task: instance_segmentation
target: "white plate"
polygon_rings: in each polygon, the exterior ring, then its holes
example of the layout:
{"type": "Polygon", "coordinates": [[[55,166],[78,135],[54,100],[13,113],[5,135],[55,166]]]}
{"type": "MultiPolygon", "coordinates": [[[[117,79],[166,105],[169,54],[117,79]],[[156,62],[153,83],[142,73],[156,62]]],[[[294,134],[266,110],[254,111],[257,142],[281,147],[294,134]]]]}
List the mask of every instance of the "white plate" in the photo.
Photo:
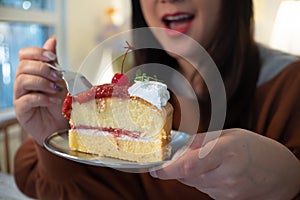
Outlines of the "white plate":
{"type": "MultiPolygon", "coordinates": [[[[54,154],[68,159],[73,161],[90,165],[108,167],[117,169],[128,172],[135,172],[137,173],[149,171],[149,170],[160,166],[170,160],[158,162],[150,162],[142,163],[132,162],[114,158],[105,157],[87,153],[71,150],[69,149],[68,140],[68,130],[63,130],[65,131],[60,131],[53,134],[46,138],[44,145],[47,150],[54,154]]],[[[172,138],[171,143],[172,148],[171,157],[175,154],[174,153],[188,142],[191,136],[191,135],[185,133],[171,130],[171,135],[172,138]]]]}

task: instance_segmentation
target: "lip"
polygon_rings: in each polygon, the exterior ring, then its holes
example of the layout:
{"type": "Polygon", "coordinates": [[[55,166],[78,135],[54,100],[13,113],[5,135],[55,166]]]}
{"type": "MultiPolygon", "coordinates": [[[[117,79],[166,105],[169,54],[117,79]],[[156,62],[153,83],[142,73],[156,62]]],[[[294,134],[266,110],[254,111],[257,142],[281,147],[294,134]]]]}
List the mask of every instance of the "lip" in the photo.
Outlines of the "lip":
{"type": "Polygon", "coordinates": [[[193,14],[185,12],[177,12],[175,13],[169,14],[165,14],[161,19],[162,23],[163,22],[167,35],[171,36],[172,37],[176,37],[188,32],[191,26],[195,16],[193,14]]]}

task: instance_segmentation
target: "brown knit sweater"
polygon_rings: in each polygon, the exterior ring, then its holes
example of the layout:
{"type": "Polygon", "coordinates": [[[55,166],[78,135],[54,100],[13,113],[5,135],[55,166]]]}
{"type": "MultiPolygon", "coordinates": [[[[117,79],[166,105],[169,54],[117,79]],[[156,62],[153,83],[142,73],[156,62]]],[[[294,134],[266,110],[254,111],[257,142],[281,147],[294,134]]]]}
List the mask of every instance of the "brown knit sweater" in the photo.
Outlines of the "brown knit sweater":
{"type": "MultiPolygon", "coordinates": [[[[166,181],[154,179],[147,173],[142,174],[126,173],[116,170],[108,168],[91,166],[77,163],[55,156],[35,143],[33,139],[28,139],[21,147],[18,151],[15,158],[15,168],[14,170],[16,182],[21,191],[31,197],[42,199],[139,199],[210,199],[208,196],[193,188],[184,185],[175,180],[171,181],[166,181]]],[[[269,80],[258,86],[255,102],[255,132],[274,139],[285,145],[300,159],[300,62],[294,62],[286,67],[269,80]]]]}

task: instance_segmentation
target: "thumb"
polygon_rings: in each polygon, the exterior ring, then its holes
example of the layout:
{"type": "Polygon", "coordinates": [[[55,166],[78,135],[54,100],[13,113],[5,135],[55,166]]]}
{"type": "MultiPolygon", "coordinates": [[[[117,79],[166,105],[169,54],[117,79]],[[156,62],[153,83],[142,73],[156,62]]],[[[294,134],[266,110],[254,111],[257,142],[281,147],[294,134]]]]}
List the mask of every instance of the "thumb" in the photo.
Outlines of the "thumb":
{"type": "Polygon", "coordinates": [[[56,38],[57,37],[53,36],[49,38],[45,43],[43,47],[43,48],[56,54],[56,45],[57,43],[56,38]]]}

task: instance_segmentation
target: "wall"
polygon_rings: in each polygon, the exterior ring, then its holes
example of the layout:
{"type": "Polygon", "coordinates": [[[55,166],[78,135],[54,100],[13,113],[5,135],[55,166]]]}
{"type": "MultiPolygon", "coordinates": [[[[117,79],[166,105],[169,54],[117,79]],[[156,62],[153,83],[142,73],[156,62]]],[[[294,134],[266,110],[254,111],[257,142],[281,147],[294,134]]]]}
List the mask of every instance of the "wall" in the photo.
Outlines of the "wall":
{"type": "MultiPolygon", "coordinates": [[[[75,70],[79,68],[81,64],[90,51],[99,43],[99,35],[103,29],[106,21],[104,13],[109,6],[113,5],[120,4],[120,0],[111,0],[107,1],[101,0],[90,0],[86,1],[78,0],[66,0],[66,39],[66,44],[68,52],[67,57],[68,62],[71,68],[75,70]]],[[[130,11],[130,7],[129,0],[122,0],[123,5],[120,6],[124,8],[121,15],[128,16],[130,11]]]]}
{"type": "Polygon", "coordinates": [[[273,25],[280,2],[285,1],[283,0],[253,0],[254,4],[255,25],[255,36],[257,41],[264,44],[268,44],[270,40],[273,27],[273,25]]]}

